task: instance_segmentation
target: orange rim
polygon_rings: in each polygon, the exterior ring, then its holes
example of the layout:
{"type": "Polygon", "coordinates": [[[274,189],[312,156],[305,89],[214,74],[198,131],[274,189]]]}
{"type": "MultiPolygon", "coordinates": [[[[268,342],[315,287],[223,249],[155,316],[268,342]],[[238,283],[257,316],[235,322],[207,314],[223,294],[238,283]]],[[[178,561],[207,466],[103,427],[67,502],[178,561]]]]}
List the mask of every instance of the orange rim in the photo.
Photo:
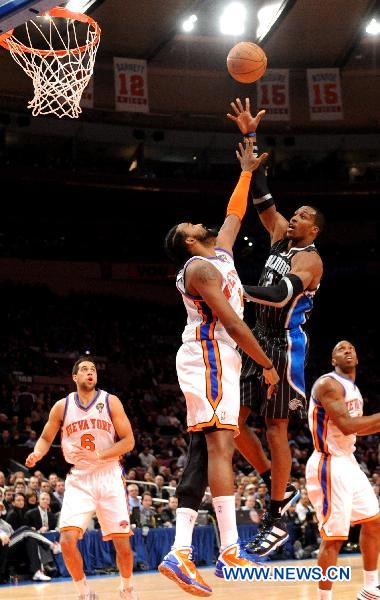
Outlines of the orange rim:
{"type": "Polygon", "coordinates": [[[101,30],[97,22],[87,15],[85,14],[73,12],[63,7],[56,7],[37,16],[47,16],[70,19],[89,24],[93,29],[95,33],[95,38],[87,44],[70,50],[42,50],[26,46],[18,42],[12,43],[12,47],[11,49],[8,39],[12,36],[14,29],[0,35],[0,45],[6,49],[11,50],[17,53],[27,53],[34,54],[45,57],[50,56],[65,56],[71,54],[79,54],[84,52],[99,42],[101,30]]]}

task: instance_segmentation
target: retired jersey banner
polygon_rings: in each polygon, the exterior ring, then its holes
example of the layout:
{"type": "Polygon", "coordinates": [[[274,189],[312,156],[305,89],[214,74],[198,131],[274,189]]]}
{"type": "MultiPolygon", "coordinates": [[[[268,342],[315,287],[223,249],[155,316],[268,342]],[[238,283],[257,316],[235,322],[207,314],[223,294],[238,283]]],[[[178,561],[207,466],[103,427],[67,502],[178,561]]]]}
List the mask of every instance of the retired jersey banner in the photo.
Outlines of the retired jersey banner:
{"type": "Polygon", "coordinates": [[[290,119],[289,96],[289,69],[268,69],[264,75],[260,79],[257,83],[257,100],[258,110],[265,109],[266,111],[265,120],[282,121],[287,121],[290,119]]]}
{"type": "Polygon", "coordinates": [[[84,90],[82,96],[80,103],[81,108],[93,108],[94,104],[94,77],[92,76],[88,84],[84,90]]]}
{"type": "Polygon", "coordinates": [[[147,78],[147,64],[145,60],[122,58],[118,58],[114,57],[115,98],[115,109],[118,111],[143,112],[149,112],[147,78]]]}
{"type": "Polygon", "coordinates": [[[310,115],[311,120],[338,120],[343,118],[340,78],[340,72],[338,68],[327,68],[323,69],[307,69],[310,115]]]}

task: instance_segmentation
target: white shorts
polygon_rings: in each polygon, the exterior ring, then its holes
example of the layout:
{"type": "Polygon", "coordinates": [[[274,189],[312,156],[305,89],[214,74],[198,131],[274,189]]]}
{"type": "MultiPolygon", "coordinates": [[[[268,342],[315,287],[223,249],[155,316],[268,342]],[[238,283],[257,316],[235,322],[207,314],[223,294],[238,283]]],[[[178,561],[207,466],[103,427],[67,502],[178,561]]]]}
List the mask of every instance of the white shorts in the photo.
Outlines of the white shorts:
{"type": "Polygon", "coordinates": [[[380,517],[378,501],[369,481],[353,455],[333,456],[314,451],[307,463],[306,470],[306,486],[309,498],[314,507],[318,520],[321,537],[326,540],[343,540],[348,538],[350,524],[358,524],[380,517]]]}
{"type": "Polygon", "coordinates": [[[70,529],[80,529],[84,534],[90,520],[95,512],[99,521],[104,539],[109,539],[123,535],[131,535],[131,530],[129,520],[127,495],[122,474],[122,470],[119,464],[98,466],[95,471],[87,471],[73,468],[66,479],[64,498],[60,515],[59,526],[61,532],[70,529]]]}
{"type": "Polygon", "coordinates": [[[237,350],[225,343],[214,340],[187,342],[181,346],[177,354],[177,375],[181,389],[186,398],[187,410],[187,423],[189,431],[200,430],[207,427],[213,427],[238,431],[238,422],[240,406],[240,381],[241,358],[237,350]]]}

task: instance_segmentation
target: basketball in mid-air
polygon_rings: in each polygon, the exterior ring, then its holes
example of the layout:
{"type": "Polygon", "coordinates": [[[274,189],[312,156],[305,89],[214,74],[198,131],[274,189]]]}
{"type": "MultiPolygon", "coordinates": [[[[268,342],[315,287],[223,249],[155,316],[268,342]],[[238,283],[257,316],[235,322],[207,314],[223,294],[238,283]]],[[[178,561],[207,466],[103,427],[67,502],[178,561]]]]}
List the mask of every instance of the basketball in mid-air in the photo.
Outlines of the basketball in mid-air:
{"type": "Polygon", "coordinates": [[[229,52],[227,58],[227,69],[231,76],[236,80],[243,83],[252,83],[256,81],[265,73],[267,66],[267,57],[263,50],[257,45],[251,42],[238,42],[229,52]]]}

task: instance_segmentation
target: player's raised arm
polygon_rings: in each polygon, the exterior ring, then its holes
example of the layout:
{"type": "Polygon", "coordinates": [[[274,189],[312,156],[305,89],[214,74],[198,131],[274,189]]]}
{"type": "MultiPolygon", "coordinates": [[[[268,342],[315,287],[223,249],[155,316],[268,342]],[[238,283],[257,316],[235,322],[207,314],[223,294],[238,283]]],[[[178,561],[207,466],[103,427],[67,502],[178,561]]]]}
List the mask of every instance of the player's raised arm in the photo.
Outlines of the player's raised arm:
{"type": "MultiPolygon", "coordinates": [[[[253,202],[262,223],[270,235],[272,244],[284,237],[289,222],[277,211],[276,206],[268,187],[265,168],[261,165],[258,169],[253,180],[251,190],[252,190],[253,202]]],[[[254,118],[251,113],[249,97],[245,99],[245,109],[239,97],[235,102],[231,102],[231,106],[235,114],[228,113],[226,116],[236,123],[243,135],[256,142],[256,130],[262,118],[265,114],[265,111],[260,111],[254,118]]]]}
{"type": "Polygon", "coordinates": [[[214,266],[203,261],[195,260],[189,266],[187,270],[187,283],[190,293],[201,296],[226,329],[227,332],[238,345],[254,360],[264,368],[263,372],[266,382],[273,387],[279,380],[278,375],[272,363],[260,346],[256,339],[247,325],[236,313],[230,305],[227,300],[221,289],[221,275],[214,266]]]}
{"type": "Polygon", "coordinates": [[[376,413],[370,416],[362,417],[351,417],[347,409],[344,397],[344,389],[342,385],[331,377],[325,377],[318,385],[315,394],[316,398],[322,405],[326,412],[338,429],[345,435],[357,434],[358,435],[368,435],[380,432],[380,413],[376,413]]]}
{"type": "Polygon", "coordinates": [[[29,454],[25,462],[25,463],[28,468],[32,468],[41,458],[47,454],[61,426],[62,422],[66,399],[62,399],[55,403],[50,412],[48,421],[34,447],[33,452],[29,454]]]}
{"type": "Polygon", "coordinates": [[[231,252],[247,208],[248,196],[251,180],[252,172],[259,168],[262,162],[268,157],[268,153],[263,153],[259,158],[254,154],[253,147],[253,141],[246,139],[244,145],[240,143],[236,155],[240,163],[242,171],[238,182],[228,204],[226,214],[226,218],[217,238],[217,246],[224,248],[231,252]]]}

